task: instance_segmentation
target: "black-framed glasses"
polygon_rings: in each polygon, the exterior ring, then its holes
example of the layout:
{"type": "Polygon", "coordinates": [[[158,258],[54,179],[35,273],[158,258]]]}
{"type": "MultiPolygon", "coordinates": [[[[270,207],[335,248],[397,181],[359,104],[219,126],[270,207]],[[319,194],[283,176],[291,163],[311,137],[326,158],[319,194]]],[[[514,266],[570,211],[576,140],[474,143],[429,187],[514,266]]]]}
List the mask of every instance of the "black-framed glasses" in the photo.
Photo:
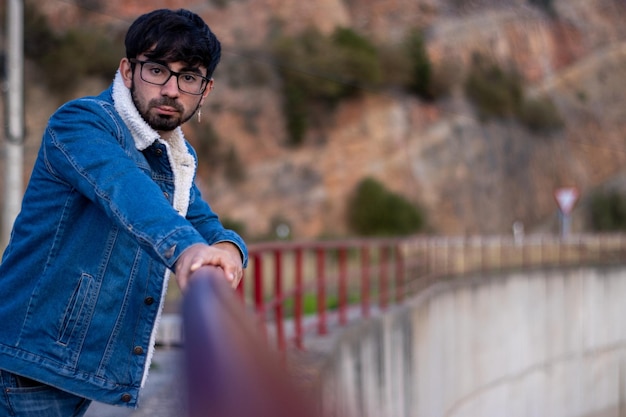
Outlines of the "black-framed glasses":
{"type": "Polygon", "coordinates": [[[140,64],[140,75],[142,80],[148,83],[161,86],[167,83],[172,76],[176,77],[179,90],[185,93],[196,95],[201,95],[205,90],[210,80],[205,77],[193,72],[175,72],[165,65],[150,61],[144,61],[136,59],[130,59],[130,63],[140,64]]]}

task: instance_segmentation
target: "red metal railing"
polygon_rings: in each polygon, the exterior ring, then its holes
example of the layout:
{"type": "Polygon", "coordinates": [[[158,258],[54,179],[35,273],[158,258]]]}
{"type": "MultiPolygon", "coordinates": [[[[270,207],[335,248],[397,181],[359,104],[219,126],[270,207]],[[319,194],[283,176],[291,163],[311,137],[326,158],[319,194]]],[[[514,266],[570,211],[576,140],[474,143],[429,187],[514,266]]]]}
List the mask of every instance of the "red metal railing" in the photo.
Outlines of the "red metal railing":
{"type": "Polygon", "coordinates": [[[622,263],[626,260],[626,235],[585,235],[562,238],[551,236],[533,236],[517,239],[510,237],[417,237],[398,239],[368,239],[306,242],[282,242],[255,244],[250,247],[250,264],[247,275],[239,289],[240,296],[255,310],[267,340],[283,350],[292,345],[301,350],[304,346],[304,337],[308,334],[325,335],[331,327],[344,325],[354,318],[368,318],[374,309],[380,311],[400,302],[440,279],[518,269],[576,266],[580,265],[622,263]]]}
{"type": "Polygon", "coordinates": [[[266,337],[271,332],[278,348],[284,350],[290,343],[302,349],[304,335],[313,332],[322,335],[327,333],[331,325],[345,325],[354,314],[355,308],[360,309],[360,317],[369,317],[372,302],[376,301],[376,307],[384,309],[391,303],[399,302],[404,296],[404,262],[400,246],[405,240],[393,239],[375,239],[370,240],[321,241],[317,242],[277,242],[252,245],[250,249],[250,264],[243,287],[239,288],[240,294],[253,307],[261,321],[265,324],[266,337]]]}

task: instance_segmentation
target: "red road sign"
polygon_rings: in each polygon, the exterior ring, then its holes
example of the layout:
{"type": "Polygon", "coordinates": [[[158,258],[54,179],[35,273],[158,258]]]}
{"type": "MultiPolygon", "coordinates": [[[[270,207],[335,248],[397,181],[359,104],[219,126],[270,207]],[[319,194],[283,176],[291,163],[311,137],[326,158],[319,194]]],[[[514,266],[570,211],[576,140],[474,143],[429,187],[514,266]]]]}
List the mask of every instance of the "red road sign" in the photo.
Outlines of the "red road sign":
{"type": "Polygon", "coordinates": [[[555,190],[554,195],[558,205],[561,211],[564,215],[569,215],[573,209],[575,204],[579,197],[579,190],[575,187],[562,187],[555,190]]]}

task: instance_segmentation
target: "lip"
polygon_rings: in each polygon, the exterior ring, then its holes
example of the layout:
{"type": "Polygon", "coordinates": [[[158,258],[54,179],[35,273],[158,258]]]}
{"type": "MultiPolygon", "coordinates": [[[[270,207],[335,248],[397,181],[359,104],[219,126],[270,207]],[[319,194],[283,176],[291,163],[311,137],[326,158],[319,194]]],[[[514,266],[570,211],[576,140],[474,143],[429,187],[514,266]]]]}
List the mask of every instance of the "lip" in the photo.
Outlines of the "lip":
{"type": "Polygon", "coordinates": [[[158,106],[157,105],[156,110],[163,114],[174,114],[178,113],[178,110],[176,108],[168,106],[158,106]]]}

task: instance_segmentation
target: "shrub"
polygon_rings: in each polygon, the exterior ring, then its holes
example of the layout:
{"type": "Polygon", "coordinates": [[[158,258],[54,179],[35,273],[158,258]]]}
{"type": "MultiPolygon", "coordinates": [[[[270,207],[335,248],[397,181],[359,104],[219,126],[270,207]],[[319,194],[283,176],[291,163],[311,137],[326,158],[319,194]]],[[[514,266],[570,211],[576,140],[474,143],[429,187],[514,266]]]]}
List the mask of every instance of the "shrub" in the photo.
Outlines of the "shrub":
{"type": "Polygon", "coordinates": [[[214,172],[220,165],[222,161],[223,147],[222,142],[219,135],[210,121],[203,121],[202,124],[193,123],[189,123],[187,128],[191,129],[190,136],[195,138],[195,149],[201,164],[198,168],[201,169],[206,169],[210,172],[214,172]]]}
{"type": "Polygon", "coordinates": [[[428,89],[430,96],[434,99],[449,95],[454,85],[459,83],[460,78],[460,74],[459,70],[460,64],[454,63],[452,59],[445,59],[436,64],[433,64],[433,74],[428,89]]]}
{"type": "Polygon", "coordinates": [[[226,179],[233,183],[240,183],[245,180],[246,176],[245,167],[240,158],[235,147],[232,144],[224,157],[225,171],[225,175],[226,179]]]}
{"type": "Polygon", "coordinates": [[[227,146],[221,139],[218,133],[211,122],[203,120],[202,124],[190,123],[187,127],[189,130],[188,135],[189,139],[193,141],[200,165],[198,166],[199,174],[210,173],[215,176],[218,173],[223,173],[225,179],[234,184],[242,182],[246,179],[246,169],[234,145],[227,146]]]}
{"type": "Polygon", "coordinates": [[[423,33],[417,29],[409,32],[406,42],[407,53],[411,64],[410,90],[419,96],[425,99],[430,99],[434,98],[431,88],[431,83],[433,75],[432,66],[425,44],[423,33]]]}
{"type": "Polygon", "coordinates": [[[556,10],[554,7],[553,0],[529,0],[530,4],[540,8],[546,12],[550,17],[556,18],[557,16],[556,10]]]}
{"type": "Polygon", "coordinates": [[[80,7],[91,11],[102,11],[104,7],[104,0],[75,0],[76,4],[80,7]]]}
{"type": "Polygon", "coordinates": [[[219,8],[222,9],[226,8],[229,6],[230,0],[215,0],[211,1],[219,8]]]}
{"type": "Polygon", "coordinates": [[[337,28],[331,37],[333,46],[340,58],[336,70],[342,81],[343,87],[338,98],[347,97],[358,93],[364,87],[368,87],[372,85],[379,85],[381,78],[381,68],[379,62],[377,50],[371,42],[357,33],[353,30],[348,28],[337,28]]]}
{"type": "Polygon", "coordinates": [[[25,51],[25,56],[35,62],[38,66],[41,79],[53,90],[57,92],[65,92],[70,90],[86,76],[97,76],[111,81],[123,55],[123,43],[100,31],[91,29],[72,29],[62,34],[56,34],[50,27],[46,17],[37,11],[36,5],[32,2],[27,2],[25,8],[25,51]]]}
{"type": "Polygon", "coordinates": [[[425,100],[435,100],[448,94],[451,90],[453,85],[458,81],[460,64],[455,64],[448,58],[437,64],[430,60],[422,32],[413,29],[407,36],[404,42],[380,46],[378,55],[382,71],[382,84],[388,88],[402,89],[425,100]]]}
{"type": "Polygon", "coordinates": [[[298,86],[288,82],[283,88],[283,110],[286,120],[286,128],[289,140],[288,144],[298,146],[303,142],[309,123],[307,116],[307,106],[304,91],[298,88],[298,86]]]}
{"type": "Polygon", "coordinates": [[[493,117],[510,117],[515,116],[518,112],[522,103],[523,97],[523,91],[521,79],[516,72],[506,72],[494,63],[477,56],[475,58],[466,80],[465,85],[465,91],[467,96],[477,107],[479,117],[486,119],[493,117]]]}
{"type": "Polygon", "coordinates": [[[303,96],[319,99],[327,99],[331,100],[338,96],[341,88],[340,84],[331,72],[334,65],[330,41],[315,29],[310,29],[295,37],[281,37],[276,40],[273,47],[273,52],[279,63],[279,74],[283,82],[284,86],[301,90],[303,96]]]}
{"type": "Polygon", "coordinates": [[[25,57],[37,61],[38,58],[44,56],[47,52],[56,47],[57,38],[50,26],[46,17],[40,13],[38,8],[33,1],[27,1],[24,6],[24,51],[25,57]]]}
{"type": "Polygon", "coordinates": [[[382,83],[385,87],[398,88],[409,90],[410,88],[412,74],[411,71],[411,61],[408,55],[406,46],[398,43],[387,45],[380,47],[379,55],[380,63],[382,70],[382,83]]]}
{"type": "Polygon", "coordinates": [[[332,103],[358,92],[360,87],[378,83],[380,79],[380,70],[376,50],[371,43],[350,29],[339,28],[329,37],[324,36],[315,29],[310,29],[298,37],[287,41],[283,40],[279,54],[283,63],[292,68],[300,68],[302,71],[284,71],[283,75],[287,81],[293,83],[304,92],[306,96],[332,103]]]}
{"type": "Polygon", "coordinates": [[[320,108],[331,109],[341,100],[358,94],[364,86],[369,87],[380,83],[381,71],[376,48],[366,39],[350,29],[339,28],[330,36],[325,36],[315,29],[309,29],[295,37],[278,37],[273,44],[272,52],[278,63],[278,73],[283,85],[283,99],[289,143],[297,145],[301,143],[311,122],[310,115],[320,108]]]}
{"type": "Polygon", "coordinates": [[[520,121],[532,131],[536,133],[548,133],[560,129],[565,125],[554,103],[547,97],[541,97],[534,99],[525,99],[520,109],[519,116],[520,121]]]}
{"type": "Polygon", "coordinates": [[[246,233],[246,227],[244,223],[230,218],[225,217],[220,219],[223,226],[227,229],[233,230],[234,231],[244,238],[244,239],[247,238],[246,233]]]}
{"type": "Polygon", "coordinates": [[[225,80],[229,86],[236,89],[248,87],[267,86],[272,80],[273,72],[272,68],[258,52],[245,50],[236,54],[232,53],[223,56],[216,70],[216,79],[225,80]]]}
{"type": "Polygon", "coordinates": [[[43,67],[41,72],[46,75],[46,81],[51,88],[57,91],[64,91],[73,87],[82,78],[86,76],[96,76],[105,79],[112,80],[122,55],[121,49],[113,44],[110,38],[99,32],[75,29],[69,31],[57,39],[57,45],[40,58],[39,64],[43,67]]]}
{"type": "Polygon", "coordinates": [[[609,192],[599,192],[593,195],[591,199],[590,210],[590,214],[591,226],[594,231],[619,231],[626,230],[626,196],[616,191],[609,192]]]}
{"type": "Polygon", "coordinates": [[[348,224],[351,230],[360,235],[367,236],[388,236],[409,235],[423,229],[425,225],[423,212],[402,196],[389,191],[379,182],[371,178],[366,178],[359,183],[352,197],[348,203],[348,224]]]}
{"type": "Polygon", "coordinates": [[[541,96],[537,98],[525,98],[522,80],[517,71],[505,71],[494,63],[487,60],[480,56],[476,56],[465,82],[465,91],[468,98],[475,104],[479,118],[486,120],[492,118],[513,118],[519,121],[535,134],[549,133],[560,129],[564,126],[564,122],[553,102],[546,96],[541,96]]]}

